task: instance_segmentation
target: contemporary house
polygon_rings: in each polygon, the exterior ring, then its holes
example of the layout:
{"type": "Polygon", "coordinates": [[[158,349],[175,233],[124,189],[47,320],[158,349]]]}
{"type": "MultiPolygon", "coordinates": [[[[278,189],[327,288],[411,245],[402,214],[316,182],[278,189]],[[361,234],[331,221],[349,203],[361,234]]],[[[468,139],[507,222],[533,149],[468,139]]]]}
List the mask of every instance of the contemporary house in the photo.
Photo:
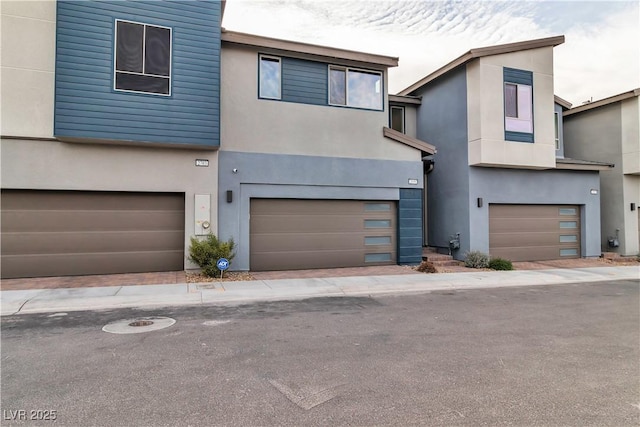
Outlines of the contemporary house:
{"type": "Polygon", "coordinates": [[[599,229],[600,219],[600,199],[599,172],[611,168],[609,163],[578,160],[565,157],[564,143],[568,130],[563,131],[561,110],[568,104],[554,95],[553,72],[553,47],[564,42],[564,36],[560,36],[471,50],[401,91],[400,96],[420,99],[416,114],[416,138],[428,141],[438,147],[433,170],[426,177],[428,245],[451,251],[456,258],[463,259],[466,252],[476,250],[512,260],[540,260],[600,256],[601,250],[599,229]]]}
{"type": "Polygon", "coordinates": [[[1,14],[3,33],[12,35],[2,39],[2,127],[1,132],[2,172],[2,278],[178,270],[189,267],[185,256],[190,236],[217,230],[217,166],[220,141],[220,30],[223,2],[56,1],[2,1],[1,14]]]}
{"type": "Polygon", "coordinates": [[[239,246],[233,268],[241,270],[273,270],[420,263],[422,247],[422,229],[423,157],[436,153],[433,146],[389,127],[388,68],[397,66],[397,58],[287,41],[228,31],[222,32],[221,140],[218,181],[220,196],[218,200],[219,236],[224,239],[233,238],[239,246]]]}
{"type": "Polygon", "coordinates": [[[2,2],[1,16],[3,29],[2,58],[2,228],[2,278],[182,270],[194,267],[187,259],[190,237],[214,232],[224,239],[235,238],[238,250],[232,269],[247,270],[416,263],[421,260],[422,232],[423,157],[436,153],[433,146],[390,127],[387,68],[397,66],[397,58],[259,37],[220,29],[225,2],[215,1],[62,1],[2,2]]]}
{"type": "Polygon", "coordinates": [[[591,158],[595,160],[614,163],[615,167],[600,173],[601,203],[601,239],[603,251],[616,252],[624,256],[636,256],[640,251],[639,234],[640,200],[640,108],[639,104],[640,88],[627,92],[572,108],[563,112],[565,153],[570,156],[591,158]]]}

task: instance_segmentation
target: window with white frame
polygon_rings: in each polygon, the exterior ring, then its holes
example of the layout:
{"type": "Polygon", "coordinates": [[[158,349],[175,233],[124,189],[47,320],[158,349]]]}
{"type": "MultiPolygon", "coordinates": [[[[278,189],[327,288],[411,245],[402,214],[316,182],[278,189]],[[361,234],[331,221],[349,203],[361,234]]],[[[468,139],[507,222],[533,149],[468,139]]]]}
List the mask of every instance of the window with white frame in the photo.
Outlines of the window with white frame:
{"type": "Polygon", "coordinates": [[[259,56],[259,97],[269,99],[281,99],[281,59],[277,57],[262,55],[259,56]]]}
{"type": "Polygon", "coordinates": [[[116,20],[114,90],[162,95],[171,95],[171,67],[172,45],[172,32],[171,28],[120,20],[116,20]]]}
{"type": "Polygon", "coordinates": [[[404,107],[400,106],[390,106],[390,127],[398,132],[405,133],[405,111],[404,107]]]}
{"type": "Polygon", "coordinates": [[[533,142],[533,78],[532,73],[528,71],[504,68],[504,103],[505,125],[505,139],[522,142],[533,142]]]}
{"type": "Polygon", "coordinates": [[[334,105],[377,110],[382,110],[383,97],[382,88],[382,73],[377,71],[354,69],[349,67],[329,66],[329,104],[334,105]]]}

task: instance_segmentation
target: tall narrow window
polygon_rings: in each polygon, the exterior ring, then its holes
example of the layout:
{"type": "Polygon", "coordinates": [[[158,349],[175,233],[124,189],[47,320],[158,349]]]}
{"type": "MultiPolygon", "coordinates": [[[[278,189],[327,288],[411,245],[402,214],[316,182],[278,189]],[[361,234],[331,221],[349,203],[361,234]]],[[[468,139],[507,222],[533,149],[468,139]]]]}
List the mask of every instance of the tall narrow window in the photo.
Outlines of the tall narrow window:
{"type": "Polygon", "coordinates": [[[120,20],[116,20],[115,55],[115,71],[114,86],[115,90],[167,95],[171,95],[171,61],[172,37],[170,28],[156,26],[120,20]]]}
{"type": "Polygon", "coordinates": [[[261,55],[259,61],[259,98],[276,99],[281,99],[281,62],[280,58],[261,55]]]}
{"type": "Polygon", "coordinates": [[[375,71],[352,69],[347,67],[329,66],[329,104],[367,109],[382,110],[382,101],[383,97],[382,88],[382,73],[375,71]]]}
{"type": "Polygon", "coordinates": [[[534,142],[533,135],[533,73],[529,71],[504,68],[504,93],[505,137],[506,140],[521,142],[534,142]]]}
{"type": "Polygon", "coordinates": [[[405,111],[404,107],[394,106],[390,106],[390,127],[395,130],[399,132],[405,133],[405,111]]]}
{"type": "Polygon", "coordinates": [[[560,149],[559,136],[560,121],[558,112],[554,112],[555,136],[555,149],[558,150],[560,149]]]}

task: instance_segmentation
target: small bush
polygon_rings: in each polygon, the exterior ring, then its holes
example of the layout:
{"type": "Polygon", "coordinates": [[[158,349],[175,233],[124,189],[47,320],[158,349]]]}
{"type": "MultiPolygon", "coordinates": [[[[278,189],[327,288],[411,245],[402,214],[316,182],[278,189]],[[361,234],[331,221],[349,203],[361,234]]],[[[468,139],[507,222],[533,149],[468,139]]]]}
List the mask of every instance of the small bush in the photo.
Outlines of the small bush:
{"type": "Polygon", "coordinates": [[[232,238],[228,241],[220,241],[214,234],[209,234],[201,240],[191,236],[191,244],[189,250],[189,260],[195,263],[202,269],[202,273],[209,277],[220,277],[220,271],[216,265],[219,258],[226,258],[230,264],[234,256],[235,243],[232,238]]]}
{"type": "Polygon", "coordinates": [[[472,268],[487,268],[489,265],[489,259],[490,261],[489,255],[479,251],[472,251],[467,253],[464,262],[465,267],[472,268]]]}
{"type": "Polygon", "coordinates": [[[492,258],[489,263],[489,268],[493,269],[494,270],[513,270],[513,267],[512,262],[506,259],[501,258],[497,257],[498,258],[492,258]]]}
{"type": "Polygon", "coordinates": [[[416,267],[416,271],[427,273],[437,273],[437,270],[433,263],[428,261],[423,261],[420,265],[416,267]]]}

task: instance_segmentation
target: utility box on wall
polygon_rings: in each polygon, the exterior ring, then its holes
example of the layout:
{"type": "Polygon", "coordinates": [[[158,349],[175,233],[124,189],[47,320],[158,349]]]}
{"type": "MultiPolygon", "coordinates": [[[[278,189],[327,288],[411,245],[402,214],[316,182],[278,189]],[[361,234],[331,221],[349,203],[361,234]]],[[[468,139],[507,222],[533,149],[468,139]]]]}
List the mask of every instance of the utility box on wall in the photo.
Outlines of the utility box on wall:
{"type": "Polygon", "coordinates": [[[194,235],[203,235],[211,233],[210,204],[210,194],[196,194],[195,197],[194,222],[195,226],[194,235]]]}

